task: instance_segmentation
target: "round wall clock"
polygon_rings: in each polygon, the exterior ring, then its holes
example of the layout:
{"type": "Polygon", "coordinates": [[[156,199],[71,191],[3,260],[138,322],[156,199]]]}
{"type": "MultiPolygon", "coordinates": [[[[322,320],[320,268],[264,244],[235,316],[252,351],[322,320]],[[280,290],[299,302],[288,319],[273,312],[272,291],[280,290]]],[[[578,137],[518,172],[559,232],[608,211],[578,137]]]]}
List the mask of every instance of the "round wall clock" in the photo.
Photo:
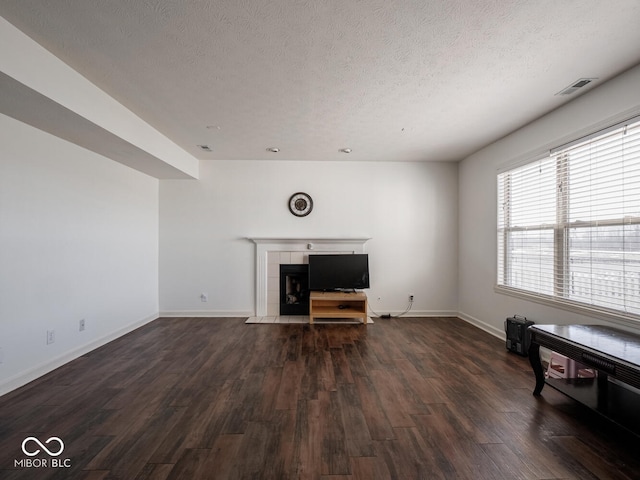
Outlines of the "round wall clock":
{"type": "Polygon", "coordinates": [[[300,217],[306,216],[312,211],[313,207],[313,203],[312,198],[307,194],[302,192],[298,192],[293,194],[290,198],[288,203],[289,209],[293,215],[300,217]]]}

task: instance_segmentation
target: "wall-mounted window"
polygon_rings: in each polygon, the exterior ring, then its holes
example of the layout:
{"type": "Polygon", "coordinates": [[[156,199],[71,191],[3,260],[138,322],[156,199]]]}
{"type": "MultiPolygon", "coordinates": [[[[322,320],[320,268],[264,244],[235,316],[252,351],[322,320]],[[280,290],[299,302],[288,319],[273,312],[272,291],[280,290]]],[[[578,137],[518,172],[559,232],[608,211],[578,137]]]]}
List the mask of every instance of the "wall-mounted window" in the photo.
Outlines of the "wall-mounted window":
{"type": "Polygon", "coordinates": [[[546,300],[612,312],[640,319],[640,116],[553,150],[549,154],[528,164],[498,173],[498,287],[537,296],[546,300]]]}

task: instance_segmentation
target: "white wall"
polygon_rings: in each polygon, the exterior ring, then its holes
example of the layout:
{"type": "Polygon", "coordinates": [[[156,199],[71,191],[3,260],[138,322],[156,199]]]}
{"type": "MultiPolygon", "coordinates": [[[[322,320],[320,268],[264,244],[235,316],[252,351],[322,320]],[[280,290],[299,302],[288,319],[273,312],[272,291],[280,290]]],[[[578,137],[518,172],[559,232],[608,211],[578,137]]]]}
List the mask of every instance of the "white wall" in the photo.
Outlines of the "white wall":
{"type": "Polygon", "coordinates": [[[459,309],[461,316],[496,334],[503,336],[503,323],[505,318],[514,314],[521,314],[536,322],[565,324],[574,323],[608,323],[606,319],[591,317],[496,293],[494,287],[496,281],[497,229],[496,179],[497,169],[516,160],[527,158],[585,134],[629,117],[640,112],[640,67],[636,67],[508,136],[465,159],[459,166],[459,309]]]}
{"type": "Polygon", "coordinates": [[[161,180],[160,186],[160,311],[166,315],[253,315],[255,288],[255,245],[245,237],[372,237],[365,247],[370,256],[371,288],[368,292],[371,308],[380,313],[397,312],[406,309],[408,293],[415,294],[414,314],[428,315],[457,313],[457,165],[452,163],[366,163],[259,161],[201,161],[199,181],[161,180]],[[290,195],[300,190],[309,193],[314,201],[314,210],[308,217],[296,218],[288,211],[287,202],[290,195]],[[202,303],[199,296],[203,292],[208,294],[208,303],[202,303]]]}
{"type": "Polygon", "coordinates": [[[0,359],[0,395],[129,330],[158,316],[158,181],[143,174],[0,114],[0,359]],[[46,345],[46,330],[55,330],[55,343],[46,345]],[[86,330],[79,333],[79,321],[83,317],[86,322],[86,330]]]}

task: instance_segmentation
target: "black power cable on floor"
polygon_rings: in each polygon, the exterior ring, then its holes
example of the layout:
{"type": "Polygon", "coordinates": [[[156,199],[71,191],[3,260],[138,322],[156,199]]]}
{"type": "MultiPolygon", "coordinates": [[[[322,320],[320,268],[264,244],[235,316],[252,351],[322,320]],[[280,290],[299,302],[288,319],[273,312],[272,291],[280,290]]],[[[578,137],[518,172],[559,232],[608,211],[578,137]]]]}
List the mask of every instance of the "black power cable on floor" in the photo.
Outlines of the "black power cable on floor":
{"type": "Polygon", "coordinates": [[[408,304],[407,308],[401,313],[397,315],[385,314],[380,315],[380,314],[369,308],[369,311],[373,313],[377,318],[385,319],[398,318],[407,313],[411,310],[413,303],[413,298],[411,297],[408,304]]]}

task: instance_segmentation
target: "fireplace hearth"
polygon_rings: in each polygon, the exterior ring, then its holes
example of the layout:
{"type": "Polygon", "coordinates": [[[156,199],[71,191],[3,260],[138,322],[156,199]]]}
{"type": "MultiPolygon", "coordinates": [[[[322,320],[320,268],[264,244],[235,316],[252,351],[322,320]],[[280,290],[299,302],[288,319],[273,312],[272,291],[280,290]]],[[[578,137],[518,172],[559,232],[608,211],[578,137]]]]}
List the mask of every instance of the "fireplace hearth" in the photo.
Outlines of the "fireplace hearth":
{"type": "Polygon", "coordinates": [[[308,264],[280,264],[280,315],[308,315],[309,311],[308,267],[308,264]]]}

